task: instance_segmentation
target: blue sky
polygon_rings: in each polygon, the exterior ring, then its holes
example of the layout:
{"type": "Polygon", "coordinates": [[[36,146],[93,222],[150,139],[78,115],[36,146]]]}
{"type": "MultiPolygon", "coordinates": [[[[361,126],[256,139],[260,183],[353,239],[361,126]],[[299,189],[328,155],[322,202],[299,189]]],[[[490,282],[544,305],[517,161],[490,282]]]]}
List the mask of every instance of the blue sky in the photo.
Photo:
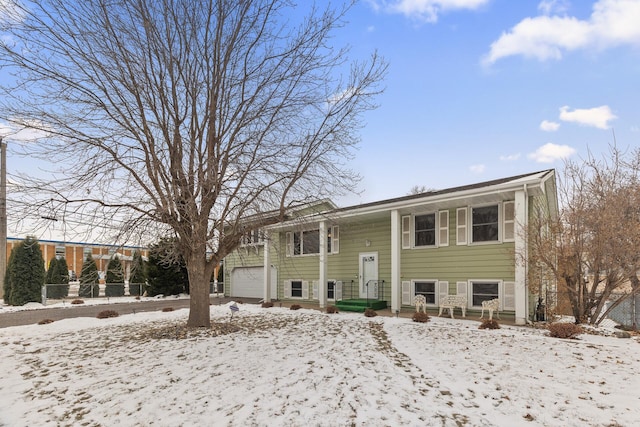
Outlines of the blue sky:
{"type": "MultiPolygon", "coordinates": [[[[353,59],[365,59],[376,49],[389,64],[385,93],[378,98],[380,108],[366,114],[361,136],[362,142],[351,167],[362,176],[360,194],[336,198],[337,204],[344,206],[406,195],[415,184],[440,189],[551,168],[562,169],[565,159],[578,160],[587,156],[589,150],[598,157],[607,152],[615,134],[619,148],[637,148],[640,126],[640,0],[361,0],[348,13],[346,26],[336,34],[335,45],[350,44],[353,59]]],[[[8,169],[14,173],[32,169],[32,164],[13,156],[9,150],[8,169]]]]}
{"type": "Polygon", "coordinates": [[[578,160],[587,156],[589,149],[596,157],[606,153],[615,136],[619,148],[637,148],[640,131],[640,0],[563,1],[495,0],[370,0],[359,3],[347,16],[349,23],[340,34],[339,41],[349,41],[354,56],[363,57],[376,48],[389,64],[386,91],[379,99],[380,108],[366,115],[367,123],[361,134],[362,142],[352,167],[363,176],[361,195],[341,198],[339,204],[348,205],[405,195],[415,184],[440,189],[550,168],[562,169],[565,159],[578,160]]]}

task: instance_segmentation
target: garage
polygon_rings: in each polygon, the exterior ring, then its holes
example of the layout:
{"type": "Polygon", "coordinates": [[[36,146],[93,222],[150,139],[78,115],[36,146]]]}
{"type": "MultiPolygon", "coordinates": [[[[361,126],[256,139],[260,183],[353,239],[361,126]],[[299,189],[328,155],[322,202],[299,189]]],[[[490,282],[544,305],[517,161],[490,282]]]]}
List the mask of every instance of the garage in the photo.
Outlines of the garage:
{"type": "MultiPolygon", "coordinates": [[[[263,298],[263,294],[264,280],[263,275],[264,267],[238,267],[233,270],[231,279],[230,296],[235,297],[258,298],[263,298]]],[[[271,299],[277,299],[277,270],[271,267],[271,299]]]]}

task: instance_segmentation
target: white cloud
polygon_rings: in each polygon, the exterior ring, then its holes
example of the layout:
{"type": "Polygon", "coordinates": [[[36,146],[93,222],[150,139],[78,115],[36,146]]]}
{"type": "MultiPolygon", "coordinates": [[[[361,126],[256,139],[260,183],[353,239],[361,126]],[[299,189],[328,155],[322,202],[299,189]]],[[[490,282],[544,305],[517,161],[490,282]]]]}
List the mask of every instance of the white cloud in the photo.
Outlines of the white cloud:
{"type": "Polygon", "coordinates": [[[484,164],[477,164],[469,167],[469,170],[474,173],[480,174],[483,173],[486,167],[484,164]]]}
{"type": "Polygon", "coordinates": [[[587,126],[595,127],[601,129],[606,129],[610,126],[608,122],[617,118],[612,112],[610,108],[606,105],[589,109],[576,109],[570,112],[568,106],[564,106],[560,108],[560,120],[568,122],[572,122],[587,126]]]}
{"type": "Polygon", "coordinates": [[[548,143],[538,148],[535,152],[529,154],[528,157],[533,160],[540,163],[553,163],[554,161],[563,159],[571,156],[576,153],[575,149],[569,146],[565,145],[559,145],[551,143],[548,143]]]}
{"type": "Polygon", "coordinates": [[[517,154],[504,155],[499,157],[500,160],[503,161],[515,161],[519,159],[521,155],[520,153],[515,153],[517,154]]]}
{"type": "Polygon", "coordinates": [[[22,142],[29,142],[48,137],[51,135],[46,129],[47,127],[42,122],[36,121],[26,121],[22,127],[13,124],[3,123],[0,122],[0,136],[5,138],[5,140],[10,139],[11,141],[22,142]]]}
{"type": "Polygon", "coordinates": [[[377,0],[369,1],[374,10],[383,10],[389,13],[397,13],[402,14],[408,17],[431,23],[437,22],[439,14],[450,11],[461,10],[474,10],[486,4],[491,0],[377,0]]]}
{"type": "MultiPolygon", "coordinates": [[[[599,50],[621,45],[640,45],[640,0],[599,0],[594,4],[592,13],[588,20],[580,20],[574,17],[556,15],[552,16],[544,15],[524,19],[491,44],[490,51],[483,59],[484,65],[490,65],[502,58],[518,55],[543,61],[550,59],[561,59],[564,52],[585,49],[599,50]]],[[[542,2],[539,7],[544,13],[562,11],[557,2],[542,2]]]]}
{"type": "Polygon", "coordinates": [[[569,6],[567,0],[544,0],[539,3],[538,8],[544,15],[549,15],[553,13],[560,14],[558,13],[563,13],[567,11],[569,6]]]}
{"type": "Polygon", "coordinates": [[[560,126],[560,124],[558,123],[546,120],[543,120],[540,124],[540,129],[547,132],[553,132],[558,130],[560,126]]]}

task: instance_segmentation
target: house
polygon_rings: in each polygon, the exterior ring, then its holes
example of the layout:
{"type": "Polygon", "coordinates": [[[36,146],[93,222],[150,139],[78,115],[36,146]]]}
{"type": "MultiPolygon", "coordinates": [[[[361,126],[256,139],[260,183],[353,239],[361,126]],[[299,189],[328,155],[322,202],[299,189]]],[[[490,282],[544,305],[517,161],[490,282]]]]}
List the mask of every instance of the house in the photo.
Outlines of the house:
{"type": "Polygon", "coordinates": [[[316,303],[322,307],[342,301],[364,299],[368,302],[380,302],[394,312],[411,308],[414,295],[423,294],[430,308],[436,309],[443,295],[466,295],[468,311],[480,310],[482,301],[499,298],[501,314],[511,315],[517,324],[523,324],[533,316],[537,296],[529,293],[527,285],[528,261],[526,257],[525,227],[532,216],[545,214],[558,215],[555,170],[546,170],[538,172],[343,208],[338,208],[327,199],[308,205],[285,220],[248,234],[240,248],[225,258],[225,294],[234,297],[252,297],[316,303]]]}

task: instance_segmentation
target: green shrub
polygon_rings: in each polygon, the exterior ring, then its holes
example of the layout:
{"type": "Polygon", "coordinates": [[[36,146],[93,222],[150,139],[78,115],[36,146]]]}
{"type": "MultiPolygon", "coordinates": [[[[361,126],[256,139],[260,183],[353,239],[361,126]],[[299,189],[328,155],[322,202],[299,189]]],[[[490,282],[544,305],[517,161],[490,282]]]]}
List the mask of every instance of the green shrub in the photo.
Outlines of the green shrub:
{"type": "Polygon", "coordinates": [[[551,337],[562,338],[574,338],[578,335],[584,332],[581,326],[571,323],[552,323],[547,326],[548,330],[551,337]]]}
{"type": "Polygon", "coordinates": [[[377,316],[377,312],[374,310],[370,308],[366,308],[364,314],[367,317],[375,317],[377,316]]]}
{"type": "Polygon", "coordinates": [[[170,239],[161,239],[160,242],[150,247],[146,271],[149,285],[148,290],[149,296],[163,295],[167,296],[185,293],[189,293],[189,286],[188,275],[184,258],[179,254],[174,240],[170,239]]]}
{"type": "Polygon", "coordinates": [[[38,241],[33,237],[28,237],[15,247],[11,252],[5,276],[5,293],[4,297],[5,303],[15,306],[20,306],[30,302],[41,302],[42,298],[42,288],[45,282],[45,273],[44,262],[38,241]]]}
{"type": "Polygon", "coordinates": [[[490,319],[487,319],[483,320],[479,327],[479,329],[500,329],[500,327],[497,321],[493,319],[489,320],[490,319]]]}
{"type": "Polygon", "coordinates": [[[422,312],[417,312],[413,314],[412,319],[415,322],[425,323],[430,321],[430,318],[426,313],[422,312]]]}
{"type": "Polygon", "coordinates": [[[99,276],[96,263],[91,253],[88,253],[83,263],[81,273],[79,280],[80,282],[78,296],[84,298],[94,298],[99,296],[99,283],[98,285],[99,276]]]}

